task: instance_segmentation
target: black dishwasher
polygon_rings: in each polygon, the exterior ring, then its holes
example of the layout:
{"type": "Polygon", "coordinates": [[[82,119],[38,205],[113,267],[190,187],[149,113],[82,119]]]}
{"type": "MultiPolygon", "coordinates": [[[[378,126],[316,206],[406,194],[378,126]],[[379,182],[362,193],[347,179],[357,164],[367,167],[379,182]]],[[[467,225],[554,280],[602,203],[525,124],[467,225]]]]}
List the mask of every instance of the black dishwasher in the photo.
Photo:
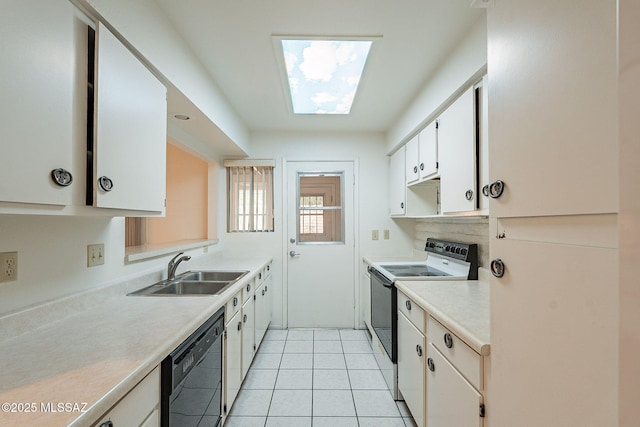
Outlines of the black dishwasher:
{"type": "Polygon", "coordinates": [[[170,354],[163,361],[161,365],[161,427],[183,427],[187,426],[202,427],[213,427],[221,425],[222,379],[222,347],[224,327],[224,306],[212,316],[170,354]]]}

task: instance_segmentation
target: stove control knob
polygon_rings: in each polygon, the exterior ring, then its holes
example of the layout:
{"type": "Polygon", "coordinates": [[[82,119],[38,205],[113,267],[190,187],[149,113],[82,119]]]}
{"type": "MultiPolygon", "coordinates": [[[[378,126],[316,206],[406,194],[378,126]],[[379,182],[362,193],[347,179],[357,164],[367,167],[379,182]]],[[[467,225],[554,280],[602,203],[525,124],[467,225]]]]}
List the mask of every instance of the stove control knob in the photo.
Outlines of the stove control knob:
{"type": "Polygon", "coordinates": [[[446,251],[444,252],[449,252],[451,251],[451,247],[452,246],[448,245],[446,246],[445,246],[444,250],[446,251]]]}
{"type": "Polygon", "coordinates": [[[461,255],[462,255],[466,256],[467,254],[467,250],[466,248],[462,248],[461,251],[461,255]]]}
{"type": "Polygon", "coordinates": [[[460,247],[456,247],[455,249],[455,253],[458,254],[462,253],[461,252],[461,248],[460,247]]]}

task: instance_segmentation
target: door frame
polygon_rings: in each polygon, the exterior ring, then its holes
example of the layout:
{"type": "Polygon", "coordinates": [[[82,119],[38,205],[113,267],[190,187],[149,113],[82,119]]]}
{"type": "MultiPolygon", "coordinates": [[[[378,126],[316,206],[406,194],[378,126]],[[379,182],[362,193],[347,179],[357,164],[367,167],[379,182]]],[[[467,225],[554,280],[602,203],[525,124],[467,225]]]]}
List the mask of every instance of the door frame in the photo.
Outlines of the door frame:
{"type": "Polygon", "coordinates": [[[290,165],[302,163],[352,163],[353,169],[353,238],[354,242],[353,249],[354,253],[353,262],[354,273],[353,280],[353,298],[354,296],[353,328],[358,328],[360,324],[359,317],[361,303],[360,298],[359,261],[360,257],[359,226],[359,183],[357,178],[359,177],[359,158],[329,160],[329,159],[318,160],[300,159],[287,159],[282,157],[282,173],[281,177],[282,199],[282,256],[282,310],[283,328],[287,329],[289,325],[288,312],[288,269],[290,257],[286,254],[288,246],[288,229],[289,221],[287,205],[289,200],[288,187],[288,173],[291,166],[290,165]]]}

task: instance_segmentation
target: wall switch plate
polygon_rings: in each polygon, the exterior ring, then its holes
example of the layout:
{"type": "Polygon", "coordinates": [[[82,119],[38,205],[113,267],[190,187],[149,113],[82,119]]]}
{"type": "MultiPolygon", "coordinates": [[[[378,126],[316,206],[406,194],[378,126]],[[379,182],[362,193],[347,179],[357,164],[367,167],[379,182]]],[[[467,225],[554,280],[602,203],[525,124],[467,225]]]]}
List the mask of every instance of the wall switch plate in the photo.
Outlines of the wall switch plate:
{"type": "Polygon", "coordinates": [[[372,240],[378,240],[379,238],[379,231],[377,230],[372,230],[372,240]]]}
{"type": "Polygon", "coordinates": [[[6,252],[4,253],[0,253],[0,282],[16,281],[18,273],[18,252],[6,252]]]}
{"type": "Polygon", "coordinates": [[[390,233],[388,229],[384,229],[386,230],[383,230],[383,237],[385,240],[389,240],[390,236],[390,233]]]}
{"type": "Polygon", "coordinates": [[[92,267],[96,266],[103,265],[105,256],[104,251],[104,244],[93,244],[87,246],[87,267],[92,267]]]}

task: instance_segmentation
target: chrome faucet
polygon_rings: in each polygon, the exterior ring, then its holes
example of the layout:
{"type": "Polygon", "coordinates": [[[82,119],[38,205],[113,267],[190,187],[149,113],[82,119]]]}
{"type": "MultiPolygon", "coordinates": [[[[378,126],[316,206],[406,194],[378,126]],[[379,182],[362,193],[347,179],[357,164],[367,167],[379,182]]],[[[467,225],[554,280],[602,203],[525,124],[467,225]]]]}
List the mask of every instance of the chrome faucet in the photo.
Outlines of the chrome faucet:
{"type": "Polygon", "coordinates": [[[191,259],[191,257],[189,256],[181,256],[185,253],[184,252],[180,252],[169,261],[168,266],[167,280],[174,280],[175,278],[175,273],[178,266],[182,261],[187,261],[191,259]]]}

